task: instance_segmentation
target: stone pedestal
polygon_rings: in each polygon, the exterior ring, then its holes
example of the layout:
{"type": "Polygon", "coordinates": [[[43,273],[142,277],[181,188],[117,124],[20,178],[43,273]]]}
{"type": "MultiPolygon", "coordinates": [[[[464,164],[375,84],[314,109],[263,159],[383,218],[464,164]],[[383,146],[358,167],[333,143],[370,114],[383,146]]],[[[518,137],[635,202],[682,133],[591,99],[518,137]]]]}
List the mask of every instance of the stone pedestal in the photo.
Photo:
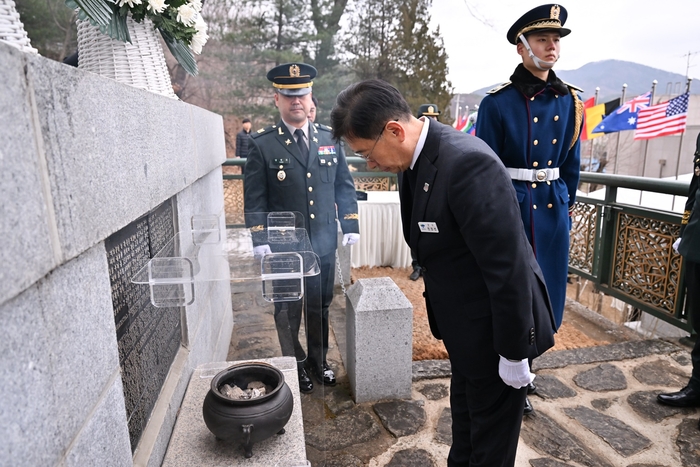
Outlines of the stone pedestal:
{"type": "Polygon", "coordinates": [[[373,279],[360,279],[348,289],[346,309],[347,325],[347,345],[342,356],[347,370],[352,392],[357,403],[387,399],[402,399],[411,397],[412,370],[412,322],[413,308],[410,302],[395,283],[389,278],[375,278],[373,279]]]}
{"type": "Polygon", "coordinates": [[[162,466],[167,467],[198,467],[202,466],[215,467],[233,467],[237,466],[256,467],[274,467],[303,466],[306,461],[306,455],[300,395],[295,360],[292,356],[254,360],[271,364],[281,370],[294,397],[294,409],[282,435],[276,435],[253,445],[253,457],[246,459],[241,445],[217,440],[204,423],[202,412],[202,406],[213,377],[222,370],[242,361],[232,362],[218,362],[201,365],[193,373],[182,404],[162,466]]]}

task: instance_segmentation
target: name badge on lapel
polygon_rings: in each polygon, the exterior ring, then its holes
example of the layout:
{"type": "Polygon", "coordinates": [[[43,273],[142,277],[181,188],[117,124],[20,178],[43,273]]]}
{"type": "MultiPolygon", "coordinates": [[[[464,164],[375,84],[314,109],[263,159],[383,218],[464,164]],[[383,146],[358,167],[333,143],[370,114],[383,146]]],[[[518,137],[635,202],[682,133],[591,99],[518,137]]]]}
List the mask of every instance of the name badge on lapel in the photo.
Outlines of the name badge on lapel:
{"type": "Polygon", "coordinates": [[[421,232],[426,233],[439,233],[439,231],[436,223],[434,222],[419,222],[418,224],[421,232]]]}

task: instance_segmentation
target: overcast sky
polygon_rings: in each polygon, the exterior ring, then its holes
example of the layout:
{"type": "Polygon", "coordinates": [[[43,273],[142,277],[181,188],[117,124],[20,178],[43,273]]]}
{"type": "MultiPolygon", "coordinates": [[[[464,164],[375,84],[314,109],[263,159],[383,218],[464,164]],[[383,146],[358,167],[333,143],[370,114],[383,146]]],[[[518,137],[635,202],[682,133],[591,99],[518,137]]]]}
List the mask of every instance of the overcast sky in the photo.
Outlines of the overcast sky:
{"type": "MultiPolygon", "coordinates": [[[[700,0],[567,0],[562,6],[567,7],[568,17],[565,26],[573,31],[562,40],[561,57],[554,70],[573,70],[591,62],[609,59],[625,60],[685,75],[688,62],[686,54],[691,53],[688,75],[695,78],[700,77],[700,0]]],[[[534,0],[433,0],[431,14],[433,27],[439,26],[448,55],[449,77],[456,92],[467,93],[508,79],[520,58],[505,36],[511,25],[528,10],[545,2],[534,0]]],[[[692,90],[700,85],[700,81],[694,80],[692,90]]]]}

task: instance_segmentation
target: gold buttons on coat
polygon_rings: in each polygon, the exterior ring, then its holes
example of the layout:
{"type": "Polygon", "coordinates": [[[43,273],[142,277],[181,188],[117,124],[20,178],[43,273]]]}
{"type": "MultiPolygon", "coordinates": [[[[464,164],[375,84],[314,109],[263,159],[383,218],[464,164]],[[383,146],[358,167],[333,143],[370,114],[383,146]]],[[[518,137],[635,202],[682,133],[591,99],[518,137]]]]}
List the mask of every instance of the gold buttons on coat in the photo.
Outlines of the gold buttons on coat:
{"type": "Polygon", "coordinates": [[[555,120],[553,121],[557,121],[559,120],[559,116],[557,115],[555,115],[553,119],[555,120]]]}
{"type": "Polygon", "coordinates": [[[539,163],[536,161],[533,162],[533,167],[538,167],[539,163]]]}
{"type": "Polygon", "coordinates": [[[307,178],[311,178],[312,174],[311,173],[307,173],[307,178]]]}
{"type": "Polygon", "coordinates": [[[547,164],[549,166],[553,165],[552,164],[552,162],[550,159],[547,164]]]}
{"type": "Polygon", "coordinates": [[[556,138],[552,140],[552,144],[556,144],[557,140],[556,138]]]}
{"type": "Polygon", "coordinates": [[[532,188],[536,188],[537,187],[537,183],[532,183],[532,188]]]}
{"type": "Polygon", "coordinates": [[[309,187],[308,190],[310,192],[314,191],[313,190],[313,187],[309,187]]]}
{"type": "Polygon", "coordinates": [[[535,99],[534,95],[533,97],[530,98],[531,101],[534,101],[535,99]]]}
{"type": "Polygon", "coordinates": [[[538,117],[534,117],[533,120],[534,123],[537,123],[538,121],[538,117]]]}
{"type": "Polygon", "coordinates": [[[315,216],[312,212],[312,214],[310,214],[310,218],[313,219],[315,218],[315,216]]]}
{"type": "Polygon", "coordinates": [[[313,206],[314,205],[314,201],[312,199],[311,201],[310,199],[309,204],[313,206]]]}
{"type": "Polygon", "coordinates": [[[553,206],[550,202],[547,206],[547,207],[551,209],[553,206]]]}
{"type": "Polygon", "coordinates": [[[555,98],[557,98],[558,100],[559,96],[560,95],[555,94],[555,98]]]}
{"type": "Polygon", "coordinates": [[[533,205],[533,209],[537,210],[535,209],[537,209],[537,205],[533,205]]]}
{"type": "Polygon", "coordinates": [[[534,140],[533,143],[534,145],[538,145],[538,140],[534,140]]]}
{"type": "Polygon", "coordinates": [[[548,184],[546,185],[551,185],[551,182],[549,181],[545,182],[548,184]]]}

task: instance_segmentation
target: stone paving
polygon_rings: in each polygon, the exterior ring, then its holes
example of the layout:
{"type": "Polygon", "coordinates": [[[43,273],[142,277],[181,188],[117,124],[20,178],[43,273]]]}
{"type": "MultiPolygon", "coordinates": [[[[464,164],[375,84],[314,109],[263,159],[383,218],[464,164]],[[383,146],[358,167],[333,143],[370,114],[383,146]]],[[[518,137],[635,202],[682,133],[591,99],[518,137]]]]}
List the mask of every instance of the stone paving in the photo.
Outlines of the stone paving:
{"type": "MultiPolygon", "coordinates": [[[[536,412],[524,417],[516,463],[517,467],[615,467],[619,466],[650,467],[700,466],[700,435],[697,409],[661,406],[655,400],[657,393],[675,391],[685,385],[691,370],[688,346],[657,339],[643,340],[638,339],[583,349],[549,352],[534,361],[533,369],[536,374],[537,393],[529,396],[536,412]]],[[[449,402],[449,361],[414,362],[412,399],[358,404],[353,402],[335,340],[329,352],[329,361],[336,370],[339,384],[332,388],[317,388],[313,393],[301,395],[308,458],[314,467],[415,467],[445,466],[451,440],[449,402]]],[[[276,352],[277,345],[270,305],[260,304],[262,310],[253,310],[248,306],[234,307],[236,323],[229,360],[261,357],[276,352]]],[[[337,299],[333,304],[336,314],[343,303],[337,299]]]]}

